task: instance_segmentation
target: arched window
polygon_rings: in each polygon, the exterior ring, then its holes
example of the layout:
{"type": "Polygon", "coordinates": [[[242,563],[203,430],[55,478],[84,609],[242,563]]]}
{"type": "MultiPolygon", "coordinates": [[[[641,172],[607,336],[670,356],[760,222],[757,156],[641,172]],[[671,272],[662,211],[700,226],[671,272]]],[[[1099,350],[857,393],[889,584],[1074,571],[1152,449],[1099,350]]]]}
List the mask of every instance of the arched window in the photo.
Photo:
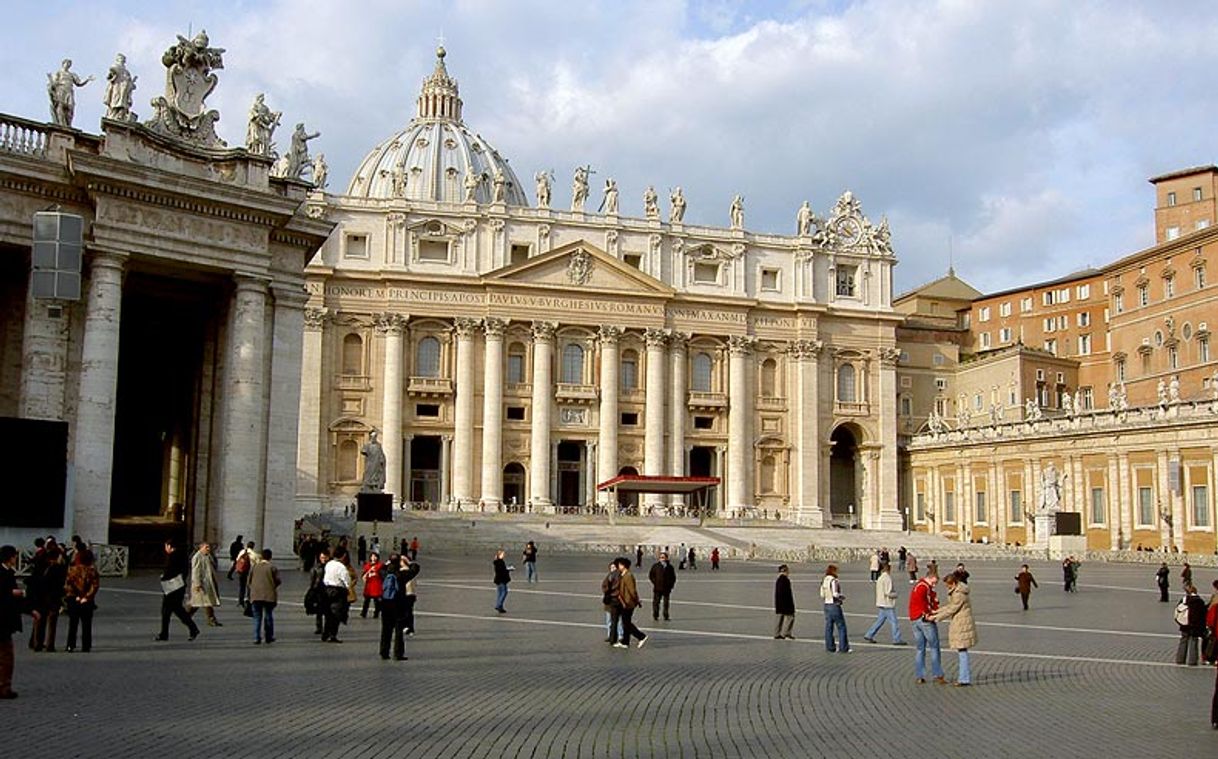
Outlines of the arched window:
{"type": "Polygon", "coordinates": [[[512,342],[508,349],[507,360],[507,377],[506,379],[508,384],[521,384],[525,382],[526,372],[525,374],[526,351],[525,347],[522,343],[516,342],[512,342]]]}
{"type": "Polygon", "coordinates": [[[418,343],[416,361],[416,376],[427,377],[438,377],[440,372],[440,341],[434,337],[425,337],[418,343]]]}
{"type": "Polygon", "coordinates": [[[761,493],[766,494],[771,494],[776,492],[776,464],[774,456],[768,455],[761,459],[759,488],[761,493]]]}
{"type": "Polygon", "coordinates": [[[569,343],[563,349],[562,357],[561,378],[562,384],[583,384],[584,350],[579,344],[569,343]]]}
{"type": "Polygon", "coordinates": [[[359,447],[356,441],[349,439],[340,442],[338,447],[337,466],[337,480],[342,481],[353,481],[358,479],[358,467],[359,447]]]}
{"type": "Polygon", "coordinates": [[[712,359],[706,352],[700,352],[694,355],[692,363],[692,379],[691,386],[692,390],[700,392],[710,392],[712,384],[712,359]]]}
{"type": "Polygon", "coordinates": [[[776,394],[776,361],[772,358],[767,358],[762,362],[760,374],[761,378],[761,395],[767,397],[774,397],[776,394]]]}
{"type": "Polygon", "coordinates": [[[638,388],[638,355],[636,351],[632,350],[627,350],[623,352],[620,365],[620,382],[622,390],[633,390],[638,388]]]}
{"type": "Polygon", "coordinates": [[[856,372],[853,364],[844,364],[839,367],[837,377],[837,397],[840,402],[852,403],[857,401],[856,382],[856,372]]]}
{"type": "Polygon", "coordinates": [[[350,333],[343,338],[341,368],[343,375],[361,375],[363,367],[363,340],[358,334],[350,333]]]}

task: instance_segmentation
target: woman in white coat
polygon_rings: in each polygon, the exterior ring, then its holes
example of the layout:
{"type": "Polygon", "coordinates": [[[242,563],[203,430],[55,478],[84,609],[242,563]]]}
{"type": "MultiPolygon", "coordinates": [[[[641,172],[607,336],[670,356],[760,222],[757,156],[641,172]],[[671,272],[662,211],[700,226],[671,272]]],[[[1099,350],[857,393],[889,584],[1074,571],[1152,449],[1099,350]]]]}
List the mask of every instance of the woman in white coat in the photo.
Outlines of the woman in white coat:
{"type": "Polygon", "coordinates": [[[215,568],[211,547],[207,542],[202,542],[191,559],[191,571],[189,605],[194,611],[200,608],[205,610],[209,626],[222,626],[215,615],[214,608],[221,605],[215,568]]]}

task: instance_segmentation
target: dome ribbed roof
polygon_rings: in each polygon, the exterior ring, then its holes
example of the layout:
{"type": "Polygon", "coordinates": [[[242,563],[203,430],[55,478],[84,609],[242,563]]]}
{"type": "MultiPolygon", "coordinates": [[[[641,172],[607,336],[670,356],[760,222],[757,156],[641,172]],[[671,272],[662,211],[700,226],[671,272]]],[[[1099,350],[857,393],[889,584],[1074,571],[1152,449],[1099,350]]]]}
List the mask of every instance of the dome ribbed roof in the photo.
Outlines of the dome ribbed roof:
{"type": "Polygon", "coordinates": [[[372,149],[358,167],[347,189],[348,196],[375,199],[390,199],[398,197],[410,200],[462,202],[466,195],[466,178],[471,175],[480,179],[474,196],[478,203],[491,203],[493,194],[493,180],[498,170],[506,180],[504,198],[507,205],[527,206],[528,202],[520,183],[505,158],[481,137],[467,129],[461,119],[462,104],[457,81],[449,76],[444,63],[445,52],[442,47],[437,50],[435,71],[424,80],[418,100],[417,115],[407,126],[372,149]]]}

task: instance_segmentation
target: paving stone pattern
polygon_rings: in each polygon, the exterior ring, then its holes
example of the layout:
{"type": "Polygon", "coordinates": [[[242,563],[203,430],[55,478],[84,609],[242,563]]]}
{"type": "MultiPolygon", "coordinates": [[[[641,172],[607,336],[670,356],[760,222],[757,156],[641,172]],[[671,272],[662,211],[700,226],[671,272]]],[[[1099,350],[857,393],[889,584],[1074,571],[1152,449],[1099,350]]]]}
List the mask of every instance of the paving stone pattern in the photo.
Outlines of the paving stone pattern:
{"type": "MultiPolygon", "coordinates": [[[[971,585],[981,640],[973,656],[974,688],[915,684],[911,648],[889,647],[887,628],[874,646],[861,640],[875,610],[865,565],[842,570],[852,655],[826,653],[817,590],[821,567],[793,567],[798,612],[794,642],[772,640],[772,566],[729,562],[722,571],[680,572],[671,622],[652,623],[649,603],[636,615],[651,636],[644,649],[614,650],[605,645],[598,585],[609,557],[546,555],[542,545],[541,583],[529,586],[519,570],[503,616],[494,613],[490,561],[456,554],[421,555],[419,634],[407,643],[409,662],[383,662],[376,654],[379,621],[355,619],[340,632],[343,644],[320,644],[300,606],[305,576],[287,571],[274,646],[253,646],[250,624],[232,604],[237,584],[226,584],[221,628],[206,628],[193,644],[175,620],[170,643],[152,643],[159,617],[157,582],[149,573],[107,583],[99,599],[94,653],[34,653],[18,645],[17,701],[1,703],[7,747],[24,751],[50,740],[57,756],[286,757],[679,757],[1070,756],[1074,757],[1201,756],[1218,753],[1218,734],[1207,723],[1215,669],[1174,667],[1175,633],[1170,604],[1159,604],[1148,568],[1084,565],[1079,594],[1063,594],[1057,566],[1034,565],[1041,586],[1025,614],[1012,591],[1015,566],[977,565],[971,585]]],[[[943,651],[949,679],[955,672],[955,652],[943,651]]],[[[903,612],[908,582],[898,577],[903,612]]]]}

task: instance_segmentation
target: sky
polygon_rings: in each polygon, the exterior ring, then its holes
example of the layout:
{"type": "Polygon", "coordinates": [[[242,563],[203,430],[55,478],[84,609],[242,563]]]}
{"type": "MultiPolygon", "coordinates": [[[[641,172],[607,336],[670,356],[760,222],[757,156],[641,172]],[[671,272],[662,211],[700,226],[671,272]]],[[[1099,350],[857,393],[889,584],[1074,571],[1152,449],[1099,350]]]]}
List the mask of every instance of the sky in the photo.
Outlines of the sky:
{"type": "Polygon", "coordinates": [[[764,0],[760,1],[588,0],[132,0],[9,0],[0,37],[0,112],[47,121],[46,74],[69,56],[77,73],[99,78],[77,93],[76,128],[99,132],[104,74],[118,51],[139,78],[134,110],[145,120],[165,81],[159,55],[181,34],[205,28],[213,46],[226,48],[218,87],[207,102],[222,113],[217,131],[233,145],[243,144],[247,109],[257,91],[285,116],[276,140],[282,145],[298,120],[323,134],[309,146],[328,157],[331,191],[344,188],[365,152],[410,121],[421,81],[434,67],[436,41],[443,39],[449,73],[460,81],[465,123],[508,158],[530,194],[537,169],[556,171],[554,206],[567,206],[574,167],[591,163],[595,190],[608,176],[618,180],[623,214],[642,216],[642,191],[683,186],[689,223],[727,226],[732,195],[745,197],[748,230],[793,234],[797,207],[806,199],[823,216],[843,191],[852,190],[873,222],[887,215],[897,258],[896,290],[908,290],[943,275],[951,259],[958,275],[985,292],[1016,287],[1103,263],[1153,244],[1153,190],[1149,176],[1216,161],[1218,107],[1210,82],[1218,60],[1218,14],[1211,3],[1180,0],[764,0]]]}

